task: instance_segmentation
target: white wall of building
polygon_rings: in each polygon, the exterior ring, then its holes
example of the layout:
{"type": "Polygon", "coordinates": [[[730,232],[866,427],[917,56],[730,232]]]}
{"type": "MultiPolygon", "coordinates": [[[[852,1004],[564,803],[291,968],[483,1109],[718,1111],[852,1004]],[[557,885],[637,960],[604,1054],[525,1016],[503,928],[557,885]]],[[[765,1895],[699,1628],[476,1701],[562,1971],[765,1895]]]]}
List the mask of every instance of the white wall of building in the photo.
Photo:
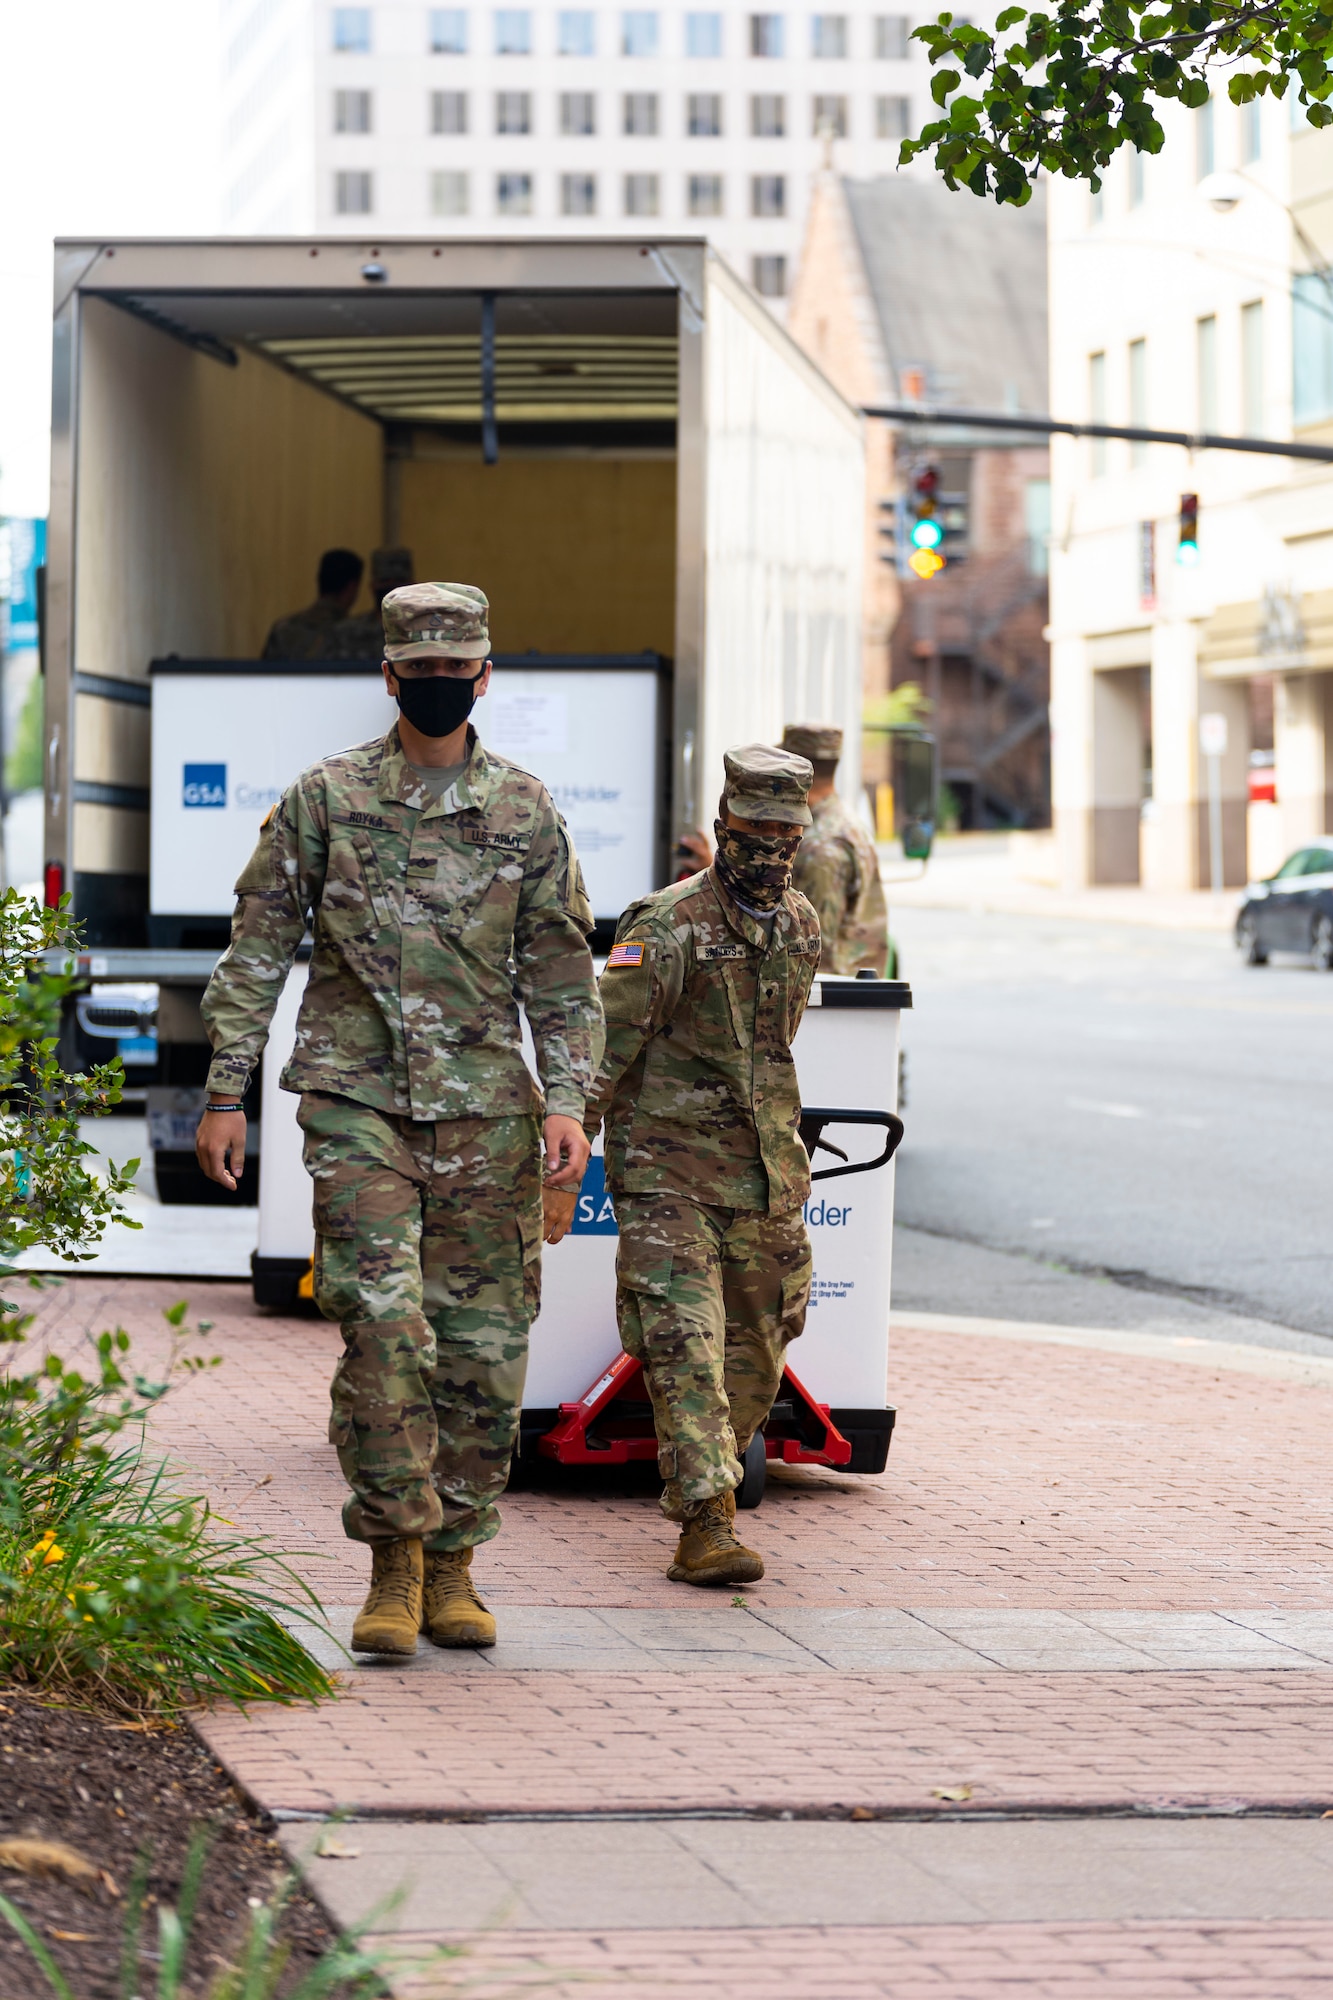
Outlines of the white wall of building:
{"type": "MultiPolygon", "coordinates": [[[[1310,643],[1279,644],[1268,607],[1307,596],[1333,588],[1333,469],[1272,456],[1063,439],[1052,449],[1053,790],[1064,874],[1068,882],[1134,880],[1159,888],[1207,887],[1206,778],[1197,742],[1200,714],[1221,711],[1230,723],[1222,786],[1228,824],[1228,879],[1243,879],[1250,677],[1278,670],[1279,766],[1284,706],[1296,712],[1295,680],[1325,665],[1310,643]],[[1199,563],[1177,563],[1180,497],[1187,491],[1200,495],[1199,563]],[[1140,758],[1139,831],[1125,769],[1140,758]]],[[[1293,434],[1293,269],[1308,262],[1290,223],[1305,149],[1325,142],[1293,124],[1290,106],[1266,100],[1251,114],[1219,97],[1206,117],[1170,106],[1163,116],[1168,141],[1159,157],[1117,156],[1098,198],[1085,185],[1054,181],[1050,193],[1051,408],[1057,415],[1177,430],[1287,438],[1293,434]],[[1234,196],[1224,213],[1208,197],[1234,196]]],[[[1288,743],[1284,808],[1294,840],[1322,828],[1324,776],[1299,775],[1288,743]]]]}
{"type": "MultiPolygon", "coordinates": [[[[736,269],[775,299],[794,273],[811,184],[825,153],[818,99],[847,129],[832,145],[837,170],[862,178],[894,171],[901,137],[931,117],[928,62],[906,31],[935,12],[830,0],[830,12],[700,0],[694,5],[563,7],[549,0],[510,10],[470,0],[459,9],[437,10],[417,0],[375,0],[364,10],[336,8],[321,0],[224,0],[223,59],[226,227],[237,232],[474,233],[631,232],[641,227],[708,235],[736,269]],[[444,10],[466,16],[466,53],[432,53],[432,16],[444,10]],[[589,136],[561,131],[561,98],[574,93],[593,96],[597,130],[589,136]],[[432,132],[434,92],[461,93],[467,104],[467,132],[432,132]],[[335,131],[338,92],[369,92],[370,131],[335,131]],[[528,16],[531,53],[496,54],[500,17],[507,12],[528,16]],[[562,16],[590,14],[594,54],[561,55],[562,16]],[[720,98],[720,136],[689,135],[690,96],[720,98]],[[530,132],[497,132],[497,101],[503,93],[527,97],[530,132]],[[626,134],[625,99],[633,94],[655,100],[656,134],[626,134]],[[595,213],[565,214],[565,176],[593,177],[595,213]],[[691,211],[690,179],[720,177],[722,214],[691,211]],[[369,212],[340,210],[340,175],[368,174],[369,212]],[[689,55],[690,21],[716,18],[719,55],[689,55]],[[441,213],[441,175],[466,175],[467,212],[441,213]],[[499,195],[500,176],[530,176],[530,209],[508,209],[499,195]],[[782,135],[754,136],[755,99],[780,101],[782,135]],[[756,19],[780,22],[781,56],[751,54],[756,19]],[[764,177],[781,182],[782,214],[755,215],[755,182],[764,177]],[[644,16],[655,23],[653,56],[622,53],[644,16]],[[629,177],[646,177],[657,211],[634,212],[629,177]],[[349,14],[368,16],[368,48],[337,50],[337,39],[360,40],[349,14]],[[843,55],[818,55],[819,47],[844,47],[843,55]]],[[[343,181],[343,204],[367,190],[343,181]]]]}

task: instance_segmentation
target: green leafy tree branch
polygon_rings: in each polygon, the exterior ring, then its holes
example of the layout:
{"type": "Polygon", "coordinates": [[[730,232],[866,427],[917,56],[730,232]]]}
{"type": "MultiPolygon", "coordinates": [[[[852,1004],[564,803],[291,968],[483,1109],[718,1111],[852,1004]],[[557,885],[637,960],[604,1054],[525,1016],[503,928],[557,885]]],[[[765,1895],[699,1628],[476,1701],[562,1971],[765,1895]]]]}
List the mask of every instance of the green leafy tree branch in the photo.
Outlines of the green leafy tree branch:
{"type": "Polygon", "coordinates": [[[1101,172],[1122,145],[1155,155],[1165,139],[1155,108],[1164,101],[1198,109],[1211,95],[1210,72],[1228,71],[1227,94],[1236,105],[1295,90],[1312,126],[1333,124],[1333,0],[1275,0],[1275,4],[1230,4],[1228,0],[1107,0],[1099,7],[1080,0],[1064,0],[1052,13],[1011,6],[999,13],[993,33],[960,22],[949,12],[915,30],[935,71],[931,93],[943,114],[901,145],[900,165],[922,155],[932,157],[948,185],[1015,205],[1027,203],[1039,170],[1101,185],[1101,172]]]}
{"type": "Polygon", "coordinates": [[[102,1114],[120,1099],[124,1072],[118,1059],[71,1076],[60,1067],[57,1051],[62,1001],[78,983],[69,957],[78,941],[65,909],[48,910],[10,888],[0,899],[0,1286],[0,1342],[21,1339],[31,1319],[9,1295],[17,1280],[11,1261],[24,1250],[40,1244],[76,1262],[91,1257],[109,1219],[139,1227],[120,1213],[120,1198],[132,1187],[137,1159],[98,1175],[91,1168],[97,1150],[80,1135],[80,1119],[102,1114]]]}

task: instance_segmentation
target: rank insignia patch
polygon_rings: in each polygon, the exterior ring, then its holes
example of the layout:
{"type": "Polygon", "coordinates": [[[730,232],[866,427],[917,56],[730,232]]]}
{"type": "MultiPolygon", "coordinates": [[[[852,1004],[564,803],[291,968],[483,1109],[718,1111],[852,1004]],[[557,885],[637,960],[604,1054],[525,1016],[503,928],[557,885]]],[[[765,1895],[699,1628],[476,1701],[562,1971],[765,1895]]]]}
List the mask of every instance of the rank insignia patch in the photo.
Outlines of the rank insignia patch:
{"type": "Polygon", "coordinates": [[[607,959],[607,969],[638,967],[644,962],[645,944],[640,941],[626,941],[615,945],[607,959]]]}

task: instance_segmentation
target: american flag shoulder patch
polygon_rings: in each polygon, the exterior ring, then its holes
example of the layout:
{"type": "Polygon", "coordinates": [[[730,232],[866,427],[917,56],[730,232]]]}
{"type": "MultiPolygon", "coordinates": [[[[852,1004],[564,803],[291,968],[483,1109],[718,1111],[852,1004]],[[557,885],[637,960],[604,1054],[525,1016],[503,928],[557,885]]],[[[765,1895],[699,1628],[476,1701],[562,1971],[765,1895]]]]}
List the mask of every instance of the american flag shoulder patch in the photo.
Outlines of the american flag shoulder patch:
{"type": "Polygon", "coordinates": [[[646,947],[643,941],[625,941],[615,945],[607,958],[607,969],[635,967],[642,965],[646,947]]]}

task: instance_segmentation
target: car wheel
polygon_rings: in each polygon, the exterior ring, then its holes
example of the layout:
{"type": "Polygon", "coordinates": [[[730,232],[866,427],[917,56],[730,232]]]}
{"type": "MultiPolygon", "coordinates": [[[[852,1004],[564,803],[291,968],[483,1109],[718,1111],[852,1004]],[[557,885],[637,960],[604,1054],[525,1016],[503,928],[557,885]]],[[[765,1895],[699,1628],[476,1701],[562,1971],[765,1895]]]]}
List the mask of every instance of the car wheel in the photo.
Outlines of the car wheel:
{"type": "Polygon", "coordinates": [[[1322,913],[1316,920],[1313,930],[1312,941],[1312,955],[1316,968],[1326,971],[1333,970],[1333,919],[1322,913]]]}
{"type": "Polygon", "coordinates": [[[1267,964],[1269,954],[1260,944],[1254,917],[1247,913],[1241,916],[1236,927],[1236,943],[1246,963],[1255,966],[1267,964]]]}

